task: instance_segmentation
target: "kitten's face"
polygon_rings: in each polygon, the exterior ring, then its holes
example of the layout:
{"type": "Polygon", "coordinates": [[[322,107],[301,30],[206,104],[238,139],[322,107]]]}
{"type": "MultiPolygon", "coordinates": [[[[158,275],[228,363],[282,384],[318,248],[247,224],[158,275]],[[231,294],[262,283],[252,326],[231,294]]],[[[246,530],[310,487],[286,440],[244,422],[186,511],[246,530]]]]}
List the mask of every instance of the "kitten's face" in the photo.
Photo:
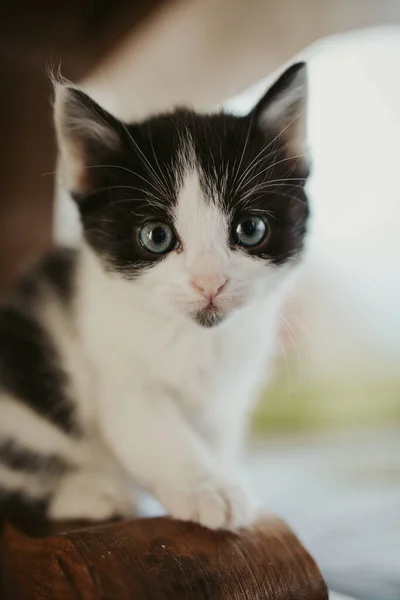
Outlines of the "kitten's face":
{"type": "Polygon", "coordinates": [[[130,282],[125,293],[140,293],[150,305],[191,319],[202,327],[212,327],[240,309],[265,298],[280,286],[297,261],[303,248],[308,212],[304,186],[307,169],[295,146],[282,132],[282,125],[271,127],[261,124],[266,112],[264,106],[245,118],[223,115],[202,116],[186,111],[178,111],[170,115],[157,117],[139,125],[125,126],[89,103],[83,93],[73,91],[72,112],[67,117],[76,119],[77,109],[82,109],[83,117],[79,124],[86,135],[76,138],[77,128],[69,127],[73,134],[64,140],[64,151],[68,156],[72,192],[79,205],[86,238],[111,273],[130,282]],[[95,110],[95,120],[88,120],[95,110]]]}

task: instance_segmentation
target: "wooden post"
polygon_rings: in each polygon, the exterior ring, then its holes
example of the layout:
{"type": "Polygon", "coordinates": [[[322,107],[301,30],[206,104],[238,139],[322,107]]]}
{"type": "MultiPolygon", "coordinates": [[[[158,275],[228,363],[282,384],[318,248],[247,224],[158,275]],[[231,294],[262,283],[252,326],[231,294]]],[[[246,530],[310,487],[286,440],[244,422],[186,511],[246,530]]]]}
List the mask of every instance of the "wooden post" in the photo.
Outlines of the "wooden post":
{"type": "Polygon", "coordinates": [[[316,564],[294,535],[283,522],[275,518],[266,518],[238,534],[213,532],[196,525],[165,518],[154,518],[119,522],[82,528],[38,538],[27,536],[7,524],[3,538],[3,600],[239,600],[328,600],[327,589],[316,564]]]}

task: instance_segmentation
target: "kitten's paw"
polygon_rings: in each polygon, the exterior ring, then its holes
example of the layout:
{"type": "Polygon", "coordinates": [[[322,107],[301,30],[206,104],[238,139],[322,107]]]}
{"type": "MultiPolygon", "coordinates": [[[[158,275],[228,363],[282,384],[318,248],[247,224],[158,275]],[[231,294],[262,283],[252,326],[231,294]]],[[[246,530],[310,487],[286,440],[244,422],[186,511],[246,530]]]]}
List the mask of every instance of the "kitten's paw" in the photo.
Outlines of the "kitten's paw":
{"type": "Polygon", "coordinates": [[[54,495],[48,509],[48,517],[53,520],[80,520],[103,521],[118,517],[133,515],[135,506],[133,498],[121,482],[102,474],[82,472],[78,472],[64,477],[54,495]]]}
{"type": "Polygon", "coordinates": [[[210,477],[189,488],[171,489],[165,490],[159,496],[162,503],[171,516],[178,519],[196,522],[208,528],[213,529],[236,530],[251,523],[253,515],[253,505],[248,494],[238,485],[221,478],[210,477]]]}

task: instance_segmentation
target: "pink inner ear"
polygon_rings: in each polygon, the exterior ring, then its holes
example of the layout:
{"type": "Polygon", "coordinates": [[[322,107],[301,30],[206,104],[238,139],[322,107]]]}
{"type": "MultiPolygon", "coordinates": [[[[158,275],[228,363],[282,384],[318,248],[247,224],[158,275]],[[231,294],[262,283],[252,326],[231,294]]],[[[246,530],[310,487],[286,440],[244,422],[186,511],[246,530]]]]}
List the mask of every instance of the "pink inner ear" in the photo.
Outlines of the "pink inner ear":
{"type": "MultiPolygon", "coordinates": [[[[91,174],[87,167],[99,162],[93,154],[93,148],[96,148],[96,155],[119,147],[121,142],[120,138],[116,130],[108,121],[106,117],[107,113],[99,106],[78,89],[66,86],[60,86],[56,88],[55,109],[55,121],[63,182],[69,191],[84,194],[90,192],[90,180],[91,174]]],[[[112,119],[111,115],[107,115],[112,119]]]]}
{"type": "Polygon", "coordinates": [[[77,193],[84,194],[90,191],[90,171],[85,168],[85,160],[83,148],[79,145],[69,140],[60,143],[60,165],[62,182],[68,191],[77,193]]]}

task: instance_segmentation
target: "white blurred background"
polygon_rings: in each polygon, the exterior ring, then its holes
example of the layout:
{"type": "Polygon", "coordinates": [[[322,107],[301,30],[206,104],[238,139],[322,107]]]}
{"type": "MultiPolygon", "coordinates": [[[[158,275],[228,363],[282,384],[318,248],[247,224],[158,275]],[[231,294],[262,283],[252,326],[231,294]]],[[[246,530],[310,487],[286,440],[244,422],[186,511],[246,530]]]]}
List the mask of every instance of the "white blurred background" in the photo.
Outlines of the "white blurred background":
{"type": "MultiPolygon", "coordinates": [[[[310,86],[309,133],[313,163],[313,175],[308,186],[313,215],[306,267],[302,283],[286,310],[287,329],[278,390],[285,389],[293,401],[297,393],[298,400],[312,403],[314,421],[320,417],[331,423],[351,420],[353,424],[388,419],[400,419],[400,240],[399,231],[400,217],[399,156],[398,143],[400,132],[400,27],[373,30],[328,39],[303,52],[309,59],[310,86]]],[[[230,109],[244,113],[265,86],[264,82],[227,104],[230,109]]]]}

